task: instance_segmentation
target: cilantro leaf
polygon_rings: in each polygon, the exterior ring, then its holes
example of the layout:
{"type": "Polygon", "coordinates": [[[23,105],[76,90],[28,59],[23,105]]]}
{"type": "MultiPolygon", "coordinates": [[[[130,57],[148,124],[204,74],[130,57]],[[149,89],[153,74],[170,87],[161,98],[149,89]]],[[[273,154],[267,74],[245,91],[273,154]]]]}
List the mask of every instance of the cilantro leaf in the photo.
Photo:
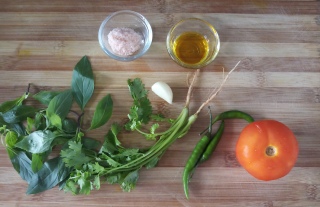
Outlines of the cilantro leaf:
{"type": "Polygon", "coordinates": [[[150,121],[150,117],[152,114],[152,107],[149,99],[148,98],[148,92],[145,88],[145,86],[139,78],[137,78],[132,81],[129,78],[128,83],[129,90],[133,99],[133,105],[130,109],[130,111],[128,115],[129,121],[124,127],[128,130],[134,130],[140,128],[142,124],[146,124],[150,121]]]}
{"type": "Polygon", "coordinates": [[[174,119],[167,118],[165,117],[161,114],[152,114],[151,117],[152,120],[162,122],[167,122],[171,124],[174,122],[174,119]]]}
{"type": "Polygon", "coordinates": [[[159,157],[154,157],[150,162],[145,165],[146,168],[149,169],[155,167],[160,159],[159,157]]]}
{"type": "Polygon", "coordinates": [[[115,124],[112,124],[111,128],[105,136],[104,141],[102,147],[100,151],[103,152],[110,153],[108,154],[113,154],[118,151],[119,148],[121,148],[121,144],[117,137],[117,135],[120,131],[120,127],[118,124],[114,123],[115,124]]]}
{"type": "Polygon", "coordinates": [[[136,185],[137,181],[139,177],[139,176],[138,170],[133,171],[128,173],[124,178],[121,184],[121,188],[126,192],[130,192],[136,185]]]}
{"type": "Polygon", "coordinates": [[[130,92],[132,97],[134,100],[138,100],[142,98],[147,96],[148,92],[145,88],[145,86],[139,78],[135,78],[132,82],[130,79],[127,81],[129,89],[130,92]]]}
{"type": "Polygon", "coordinates": [[[119,181],[121,178],[121,173],[115,173],[117,174],[108,175],[106,178],[107,183],[112,184],[119,183],[119,181]]]}
{"type": "Polygon", "coordinates": [[[92,160],[92,158],[88,157],[83,151],[81,142],[71,141],[68,142],[69,147],[68,149],[62,150],[60,154],[63,160],[63,161],[67,167],[75,167],[76,169],[80,169],[82,165],[92,160]]]}

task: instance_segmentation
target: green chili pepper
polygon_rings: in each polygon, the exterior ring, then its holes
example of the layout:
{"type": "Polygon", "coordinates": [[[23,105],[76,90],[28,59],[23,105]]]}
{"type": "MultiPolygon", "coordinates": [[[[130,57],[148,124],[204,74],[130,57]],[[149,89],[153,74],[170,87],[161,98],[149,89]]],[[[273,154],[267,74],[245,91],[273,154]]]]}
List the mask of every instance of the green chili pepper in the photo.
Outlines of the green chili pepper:
{"type": "Polygon", "coordinates": [[[187,199],[189,198],[188,185],[190,179],[196,166],[197,166],[198,162],[207,146],[210,140],[209,136],[205,135],[199,140],[199,141],[196,145],[189,158],[185,166],[183,173],[183,184],[185,195],[187,199]]]}
{"type": "Polygon", "coordinates": [[[224,129],[224,121],[222,120],[220,125],[217,131],[210,140],[211,140],[209,144],[207,146],[200,159],[199,163],[201,163],[209,159],[209,158],[213,152],[216,148],[218,144],[221,139],[224,129]]]}
{"type": "MultiPolygon", "coordinates": [[[[207,146],[211,139],[210,140],[211,129],[212,131],[212,126],[213,125],[209,124],[208,131],[208,133],[202,137],[201,138],[196,145],[189,158],[185,166],[183,174],[183,185],[186,198],[189,199],[189,195],[188,186],[189,181],[192,176],[195,169],[207,146]]],[[[210,123],[213,123],[212,122],[212,114],[209,106],[210,123]]]]}
{"type": "MultiPolygon", "coordinates": [[[[254,121],[254,118],[248,114],[244,112],[236,110],[229,110],[231,111],[226,111],[222,113],[221,113],[215,117],[211,123],[212,125],[218,121],[228,119],[243,119],[250,123],[254,121]]],[[[206,132],[209,128],[209,127],[203,131],[199,134],[201,135],[206,132]]]]}

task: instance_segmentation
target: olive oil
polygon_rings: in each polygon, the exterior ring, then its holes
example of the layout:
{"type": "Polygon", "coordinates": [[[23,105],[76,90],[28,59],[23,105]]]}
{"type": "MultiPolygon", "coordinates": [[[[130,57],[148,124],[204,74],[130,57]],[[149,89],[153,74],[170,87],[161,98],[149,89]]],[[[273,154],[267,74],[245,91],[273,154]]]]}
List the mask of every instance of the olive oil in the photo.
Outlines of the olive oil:
{"type": "Polygon", "coordinates": [[[178,59],[186,64],[199,64],[205,60],[208,55],[209,47],[207,39],[202,35],[196,32],[185,32],[176,38],[173,44],[173,51],[178,59]]]}

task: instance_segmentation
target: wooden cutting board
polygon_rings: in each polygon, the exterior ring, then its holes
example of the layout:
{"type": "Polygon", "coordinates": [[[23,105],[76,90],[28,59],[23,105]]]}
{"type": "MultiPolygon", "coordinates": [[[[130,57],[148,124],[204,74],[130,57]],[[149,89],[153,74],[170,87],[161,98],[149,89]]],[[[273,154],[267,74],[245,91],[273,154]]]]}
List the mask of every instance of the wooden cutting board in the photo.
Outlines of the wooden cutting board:
{"type": "MultiPolygon", "coordinates": [[[[165,45],[166,35],[173,24],[184,18],[197,17],[208,21],[214,25],[220,35],[221,47],[218,57],[213,63],[202,69],[198,77],[191,100],[191,110],[195,111],[221,81],[223,76],[222,70],[229,71],[240,60],[239,66],[229,79],[221,92],[210,104],[216,114],[226,110],[235,109],[242,110],[252,115],[256,119],[276,119],[288,125],[294,132],[299,142],[300,152],[296,165],[288,175],[281,179],[269,182],[258,181],[248,174],[238,163],[235,157],[235,144],[239,134],[246,123],[240,120],[230,120],[226,122],[226,130],[218,147],[209,161],[199,166],[190,183],[190,200],[185,199],[182,186],[181,175],[185,162],[199,139],[198,134],[208,122],[208,115],[206,109],[201,113],[198,120],[187,135],[173,144],[162,158],[158,166],[149,170],[142,170],[136,189],[129,193],[125,193],[117,186],[105,185],[98,191],[94,191],[88,196],[74,196],[60,191],[56,188],[37,195],[25,195],[26,184],[13,169],[4,147],[0,145],[0,206],[7,207],[106,206],[238,206],[248,207],[267,206],[278,206],[311,207],[320,206],[320,20],[320,1],[268,1],[264,0],[242,1],[209,1],[205,0],[187,1],[164,0],[160,1],[67,1],[18,1],[0,0],[0,102],[13,99],[22,94],[27,88],[28,84],[32,83],[31,92],[42,90],[61,90],[69,87],[73,68],[83,55],[87,55],[91,61],[96,81],[96,91],[85,113],[90,118],[97,103],[105,94],[111,93],[114,101],[113,121],[124,121],[132,102],[126,84],[128,78],[140,77],[148,89],[157,81],[167,82],[172,88],[174,93],[173,104],[169,105],[151,92],[149,96],[156,111],[162,113],[168,117],[175,117],[183,107],[187,91],[187,79],[194,71],[182,68],[173,62],[167,53],[165,45]],[[118,62],[107,57],[100,48],[97,39],[98,28],[103,20],[109,13],[124,9],[134,10],[141,13],[148,19],[153,29],[153,42],[150,49],[144,57],[132,62],[118,62]]],[[[134,134],[124,134],[120,138],[125,146],[146,146],[152,143],[134,134]]],[[[110,124],[101,129],[91,132],[90,136],[102,140],[110,124]]]]}

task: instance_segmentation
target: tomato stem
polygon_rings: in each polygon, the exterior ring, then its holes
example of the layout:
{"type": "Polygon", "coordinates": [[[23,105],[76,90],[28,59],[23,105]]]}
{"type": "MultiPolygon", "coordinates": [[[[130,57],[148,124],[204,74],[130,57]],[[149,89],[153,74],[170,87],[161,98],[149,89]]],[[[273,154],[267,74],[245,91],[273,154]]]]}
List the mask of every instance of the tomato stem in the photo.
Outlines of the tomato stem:
{"type": "Polygon", "coordinates": [[[276,150],[273,146],[269,146],[266,148],[266,152],[267,156],[274,156],[276,154],[276,150]]]}

